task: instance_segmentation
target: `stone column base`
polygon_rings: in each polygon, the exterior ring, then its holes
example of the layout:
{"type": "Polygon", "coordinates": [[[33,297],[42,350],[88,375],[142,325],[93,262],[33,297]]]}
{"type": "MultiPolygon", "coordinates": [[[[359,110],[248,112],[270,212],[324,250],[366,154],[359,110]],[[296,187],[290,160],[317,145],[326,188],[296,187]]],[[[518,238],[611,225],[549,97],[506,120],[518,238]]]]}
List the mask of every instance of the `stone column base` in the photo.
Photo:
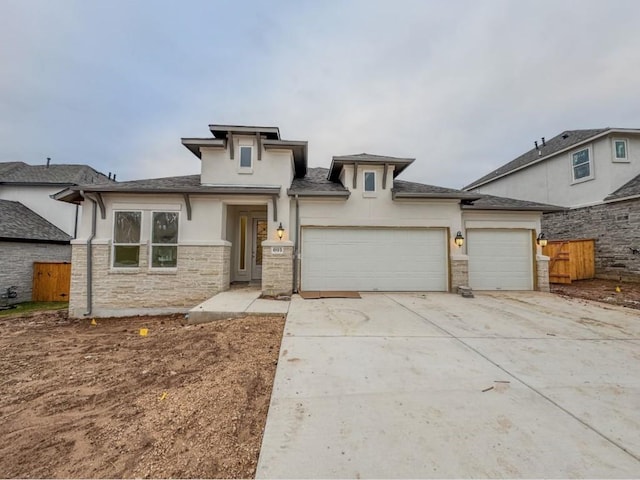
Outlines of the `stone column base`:
{"type": "Polygon", "coordinates": [[[262,242],[262,294],[266,296],[291,296],[293,288],[293,242],[289,241],[268,241],[262,242]]]}
{"type": "Polygon", "coordinates": [[[460,286],[469,286],[468,263],[468,255],[456,255],[451,257],[451,291],[455,294],[460,286]]]}
{"type": "Polygon", "coordinates": [[[536,255],[537,277],[537,291],[550,292],[549,275],[549,257],[542,255],[536,255]]]}

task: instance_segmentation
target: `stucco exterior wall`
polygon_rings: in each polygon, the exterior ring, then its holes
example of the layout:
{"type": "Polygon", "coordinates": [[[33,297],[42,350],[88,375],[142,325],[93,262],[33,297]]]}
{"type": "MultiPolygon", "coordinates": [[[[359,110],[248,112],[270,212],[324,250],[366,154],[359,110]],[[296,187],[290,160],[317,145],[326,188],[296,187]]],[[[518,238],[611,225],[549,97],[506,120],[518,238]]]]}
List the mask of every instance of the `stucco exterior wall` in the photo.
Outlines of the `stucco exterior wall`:
{"type": "Polygon", "coordinates": [[[230,149],[211,148],[205,147],[201,148],[201,180],[203,184],[220,185],[289,186],[293,177],[293,153],[289,150],[262,150],[262,159],[258,160],[256,136],[234,136],[234,159],[230,159],[230,149]],[[240,146],[251,146],[253,155],[251,170],[240,169],[240,146]]]}
{"type": "Polygon", "coordinates": [[[63,190],[64,187],[36,186],[18,186],[16,185],[0,185],[0,199],[6,200],[17,201],[21,203],[62,230],[69,235],[73,237],[75,232],[76,218],[76,207],[75,205],[54,200],[49,196],[63,190]]]}
{"type": "Polygon", "coordinates": [[[33,268],[33,262],[71,262],[71,245],[65,244],[26,243],[18,242],[0,242],[0,289],[4,293],[7,287],[16,286],[18,297],[10,302],[16,303],[32,300],[33,268]]]}
{"type": "Polygon", "coordinates": [[[561,212],[543,215],[542,225],[550,240],[562,240],[586,238],[595,238],[595,258],[596,276],[603,278],[610,278],[618,280],[640,281],[640,254],[634,254],[632,249],[640,250],[640,199],[604,204],[561,212]]]}
{"type": "Polygon", "coordinates": [[[640,173],[640,140],[637,136],[613,134],[596,140],[509,175],[472,190],[476,192],[569,207],[578,207],[600,202],[608,195],[640,173]],[[573,183],[571,160],[571,154],[586,147],[591,147],[592,163],[594,178],[586,181],[573,183]],[[629,163],[613,162],[613,139],[627,139],[629,163]]]}
{"type": "MultiPolygon", "coordinates": [[[[140,268],[124,269],[111,269],[111,245],[105,243],[93,245],[92,303],[91,316],[101,317],[155,313],[184,312],[219,292],[229,287],[229,263],[230,245],[226,241],[216,245],[179,245],[177,268],[164,271],[149,269],[146,244],[140,247],[140,268]]],[[[73,247],[72,260],[72,276],[70,297],[69,314],[71,318],[82,318],[87,311],[87,248],[85,244],[75,243],[73,247]]]]}

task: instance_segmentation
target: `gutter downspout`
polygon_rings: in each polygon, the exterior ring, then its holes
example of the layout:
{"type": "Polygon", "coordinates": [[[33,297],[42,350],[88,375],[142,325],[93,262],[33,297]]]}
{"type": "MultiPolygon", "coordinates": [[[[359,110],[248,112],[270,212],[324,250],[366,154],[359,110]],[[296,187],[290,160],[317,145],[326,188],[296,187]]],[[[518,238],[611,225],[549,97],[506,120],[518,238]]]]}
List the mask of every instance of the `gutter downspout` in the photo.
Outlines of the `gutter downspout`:
{"type": "MultiPolygon", "coordinates": [[[[92,240],[94,239],[96,231],[97,202],[86,195],[86,198],[92,202],[92,214],[91,233],[86,242],[87,250],[87,283],[86,287],[87,305],[87,310],[84,314],[84,316],[89,316],[92,312],[92,240]]],[[[84,191],[80,194],[84,196],[84,191]]]]}
{"type": "Polygon", "coordinates": [[[293,276],[294,282],[293,289],[294,293],[298,293],[298,278],[299,256],[299,237],[300,233],[299,224],[299,204],[298,193],[295,196],[295,223],[294,227],[296,232],[294,246],[294,265],[293,276]]]}

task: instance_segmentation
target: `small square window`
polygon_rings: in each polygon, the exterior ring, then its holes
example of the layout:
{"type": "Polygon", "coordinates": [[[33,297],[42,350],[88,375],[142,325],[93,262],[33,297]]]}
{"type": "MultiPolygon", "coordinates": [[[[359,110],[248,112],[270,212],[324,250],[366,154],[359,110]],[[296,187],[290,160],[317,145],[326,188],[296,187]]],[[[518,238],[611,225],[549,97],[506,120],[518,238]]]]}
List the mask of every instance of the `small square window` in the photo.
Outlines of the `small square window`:
{"type": "Polygon", "coordinates": [[[240,168],[252,168],[252,147],[248,146],[240,146],[240,168]]]}
{"type": "Polygon", "coordinates": [[[627,140],[623,139],[613,139],[613,149],[614,161],[623,162],[628,162],[628,149],[627,140]]]}
{"type": "Polygon", "coordinates": [[[367,192],[375,192],[375,172],[364,172],[364,191],[367,192]]]}
{"type": "Polygon", "coordinates": [[[589,179],[593,177],[590,158],[590,150],[588,148],[572,153],[572,163],[573,179],[574,181],[585,180],[589,179]]]}

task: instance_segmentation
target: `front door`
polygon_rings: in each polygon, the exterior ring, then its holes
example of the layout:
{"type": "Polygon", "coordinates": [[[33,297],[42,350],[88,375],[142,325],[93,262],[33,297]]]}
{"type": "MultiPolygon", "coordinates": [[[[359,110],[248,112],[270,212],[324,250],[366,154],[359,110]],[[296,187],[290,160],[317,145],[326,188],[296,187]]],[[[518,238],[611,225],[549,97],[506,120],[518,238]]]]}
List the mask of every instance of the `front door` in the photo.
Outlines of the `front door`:
{"type": "Polygon", "coordinates": [[[262,262],[263,258],[262,251],[262,242],[267,239],[267,230],[268,226],[266,218],[253,218],[253,231],[252,254],[252,280],[258,280],[262,278],[262,262]]]}

